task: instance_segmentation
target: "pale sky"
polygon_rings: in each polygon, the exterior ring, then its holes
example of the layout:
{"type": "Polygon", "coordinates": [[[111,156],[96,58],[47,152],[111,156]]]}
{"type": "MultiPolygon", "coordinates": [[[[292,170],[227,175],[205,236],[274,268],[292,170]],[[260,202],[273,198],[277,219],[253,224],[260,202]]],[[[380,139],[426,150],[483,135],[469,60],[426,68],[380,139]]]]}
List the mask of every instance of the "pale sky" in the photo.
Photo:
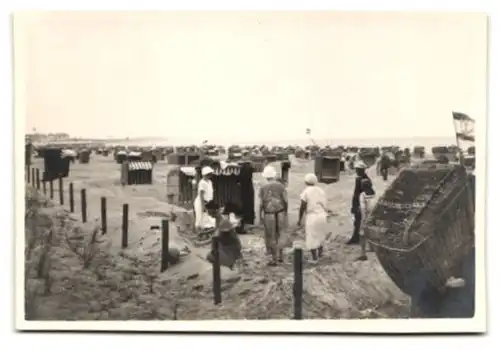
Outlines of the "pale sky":
{"type": "Polygon", "coordinates": [[[24,84],[26,132],[66,132],[73,136],[93,137],[186,136],[202,139],[263,140],[303,138],[306,128],[311,128],[315,138],[371,138],[423,136],[437,137],[453,135],[452,110],[463,112],[476,119],[486,119],[487,37],[486,16],[475,14],[392,14],[326,12],[266,13],[244,12],[180,13],[60,13],[39,14],[16,18],[14,23],[23,24],[24,33],[16,37],[16,43],[26,51],[25,61],[15,58],[15,64],[21,65],[24,77],[16,77],[16,84],[24,84]]]}

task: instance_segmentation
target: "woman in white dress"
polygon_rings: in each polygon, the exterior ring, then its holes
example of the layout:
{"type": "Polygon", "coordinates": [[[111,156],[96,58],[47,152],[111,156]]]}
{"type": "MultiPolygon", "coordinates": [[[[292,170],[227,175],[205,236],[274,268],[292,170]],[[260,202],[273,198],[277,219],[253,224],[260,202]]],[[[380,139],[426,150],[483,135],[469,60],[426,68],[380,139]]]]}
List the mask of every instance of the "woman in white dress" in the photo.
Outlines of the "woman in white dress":
{"type": "Polygon", "coordinates": [[[365,229],[367,219],[372,211],[375,204],[375,192],[371,181],[369,178],[361,179],[360,207],[362,214],[362,219],[360,231],[360,236],[361,254],[358,260],[367,260],[366,251],[367,240],[368,238],[365,229]]]}
{"type": "Polygon", "coordinates": [[[202,168],[202,179],[199,181],[197,189],[197,196],[194,202],[195,222],[195,228],[198,233],[206,226],[208,221],[214,221],[212,220],[206,220],[209,219],[213,219],[208,215],[206,214],[206,210],[205,205],[209,202],[213,200],[214,194],[213,186],[212,182],[210,178],[214,171],[211,167],[206,166],[202,168]]]}
{"type": "Polygon", "coordinates": [[[319,261],[317,260],[323,256],[323,245],[328,233],[327,218],[326,196],[324,190],[317,186],[318,180],[314,174],[310,173],[305,176],[305,181],[306,187],[300,196],[301,201],[301,205],[299,213],[298,226],[302,225],[302,219],[305,213],[305,219],[306,249],[311,251],[313,264],[319,261]]]}

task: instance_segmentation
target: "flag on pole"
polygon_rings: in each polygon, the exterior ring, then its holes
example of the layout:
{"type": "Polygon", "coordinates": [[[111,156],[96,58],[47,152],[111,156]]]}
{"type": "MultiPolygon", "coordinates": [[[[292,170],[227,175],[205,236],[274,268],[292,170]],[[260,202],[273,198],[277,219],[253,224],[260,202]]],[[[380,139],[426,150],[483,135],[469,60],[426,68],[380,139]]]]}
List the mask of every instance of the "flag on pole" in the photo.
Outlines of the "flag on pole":
{"type": "Polygon", "coordinates": [[[311,133],[311,129],[310,128],[306,128],[306,135],[310,135],[311,133]]]}
{"type": "Polygon", "coordinates": [[[453,119],[459,121],[470,121],[474,122],[474,120],[467,115],[463,113],[459,112],[453,112],[453,119]]]}
{"type": "Polygon", "coordinates": [[[457,144],[460,141],[473,142],[475,141],[474,130],[475,120],[471,118],[467,115],[463,113],[459,112],[452,112],[455,129],[456,136],[457,140],[457,144]]]}

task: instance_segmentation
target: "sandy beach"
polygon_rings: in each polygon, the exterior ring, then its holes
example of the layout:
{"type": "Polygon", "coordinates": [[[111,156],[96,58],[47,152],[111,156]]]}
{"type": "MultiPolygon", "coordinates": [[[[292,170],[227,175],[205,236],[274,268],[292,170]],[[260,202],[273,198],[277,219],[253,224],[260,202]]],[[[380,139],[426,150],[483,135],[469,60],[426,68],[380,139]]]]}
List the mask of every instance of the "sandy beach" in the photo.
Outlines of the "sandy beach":
{"type": "MultiPolygon", "coordinates": [[[[291,244],[285,251],[285,265],[270,269],[266,264],[263,230],[259,223],[249,228],[250,234],[241,235],[244,259],[247,265],[243,271],[222,268],[222,305],[214,306],[212,300],[212,265],[205,260],[208,248],[193,245],[189,224],[193,215],[182,208],[167,204],[166,196],[167,172],[173,167],[162,160],[154,166],[154,185],[120,186],[120,166],[111,158],[93,154],[89,164],[72,163],[70,176],[64,179],[64,207],[59,205],[58,184],[54,183],[54,200],[43,205],[38,214],[56,222],[55,217],[64,217],[64,224],[54,223],[61,237],[74,235],[69,238],[63,238],[51,258],[50,291],[37,297],[34,319],[50,319],[229,319],[291,318],[293,305],[292,287],[293,273],[291,244]],[[89,240],[93,230],[100,227],[100,197],[107,198],[107,235],[97,234],[98,255],[84,268],[72,242],[89,240]],[[175,221],[170,223],[170,245],[184,253],[179,262],[160,274],[161,231],[150,227],[160,225],[163,218],[172,217],[175,212],[175,221]],[[121,249],[122,206],[129,203],[129,236],[127,249],[121,249]],[[88,221],[85,225],[81,223],[80,191],[83,187],[87,191],[88,221]],[[73,182],[75,197],[75,213],[69,213],[68,185],[73,182]]],[[[334,214],[329,221],[331,235],[325,247],[325,257],[318,266],[304,264],[304,318],[400,318],[409,316],[409,300],[393,283],[384,272],[373,253],[369,253],[368,261],[356,261],[360,247],[344,245],[352,233],[352,220],[349,213],[354,181],[354,174],[343,173],[339,182],[329,185],[321,184],[327,194],[329,208],[334,214]]],[[[289,233],[295,232],[299,203],[299,195],[303,188],[303,176],[314,169],[314,162],[292,158],[292,165],[288,190],[290,204],[289,233]]],[[[378,196],[382,193],[393,177],[386,182],[376,175],[373,167],[368,173],[372,177],[378,196]]],[[[262,180],[260,173],[255,173],[254,178],[256,193],[262,180]]],[[[35,159],[33,166],[43,169],[42,159],[35,159]]],[[[27,197],[38,197],[31,188],[27,188],[27,197]]],[[[301,241],[299,233],[289,240],[301,241]]],[[[28,222],[25,230],[31,230],[28,222]]]]}

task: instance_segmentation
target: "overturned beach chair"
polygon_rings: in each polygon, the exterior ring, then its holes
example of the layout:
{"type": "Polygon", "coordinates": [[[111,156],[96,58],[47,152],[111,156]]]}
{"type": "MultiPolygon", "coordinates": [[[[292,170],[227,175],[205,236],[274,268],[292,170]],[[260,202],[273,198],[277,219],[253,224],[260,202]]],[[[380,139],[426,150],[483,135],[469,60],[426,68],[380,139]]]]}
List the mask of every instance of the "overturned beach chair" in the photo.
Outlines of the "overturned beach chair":
{"type": "Polygon", "coordinates": [[[455,164],[440,164],[436,162],[415,164],[400,171],[396,179],[380,198],[366,221],[365,232],[369,242],[374,249],[378,259],[387,274],[402,291],[410,296],[417,295],[423,287],[431,287],[437,290],[443,290],[448,279],[456,275],[456,269],[464,258],[474,249],[475,225],[474,215],[475,183],[474,176],[468,173],[463,166],[455,164]]]}

